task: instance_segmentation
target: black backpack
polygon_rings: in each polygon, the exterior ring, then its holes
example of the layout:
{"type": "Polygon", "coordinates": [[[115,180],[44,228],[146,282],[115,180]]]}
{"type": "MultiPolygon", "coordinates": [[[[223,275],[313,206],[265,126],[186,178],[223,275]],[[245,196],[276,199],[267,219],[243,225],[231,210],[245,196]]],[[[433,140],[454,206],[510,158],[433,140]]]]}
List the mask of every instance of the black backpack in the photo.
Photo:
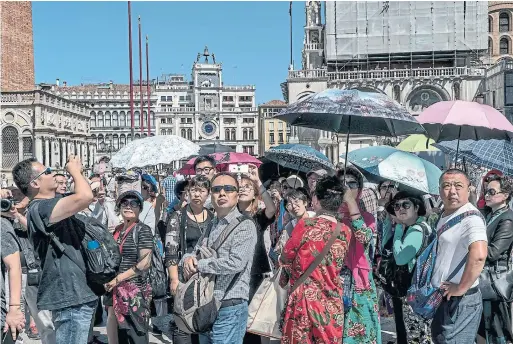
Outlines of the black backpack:
{"type": "MultiPolygon", "coordinates": [[[[85,272],[88,284],[91,289],[96,295],[100,296],[106,294],[104,284],[115,278],[121,262],[121,256],[118,245],[112,235],[108,230],[100,221],[93,217],[80,214],[75,214],[71,218],[78,231],[85,233],[81,243],[81,252],[84,258],[86,268],[85,272]],[[97,247],[89,250],[90,242],[98,242],[97,247]]],[[[81,266],[72,256],[68,255],[56,235],[52,232],[46,234],[49,238],[54,249],[65,255],[79,267],[81,266]]],[[[35,201],[33,206],[29,207],[28,217],[30,222],[31,220],[35,222],[40,229],[45,227],[38,213],[39,201],[35,201]]]]}
{"type": "MultiPolygon", "coordinates": [[[[155,299],[163,298],[167,296],[168,286],[168,280],[166,270],[164,264],[164,247],[158,233],[153,236],[153,248],[152,252],[151,265],[147,276],[152,289],[152,297],[155,299]]],[[[138,244],[138,232],[139,224],[133,229],[133,240],[137,247],[138,244]]]]}
{"type": "MultiPolygon", "coordinates": [[[[380,284],[383,290],[393,297],[405,297],[412,283],[413,274],[414,269],[410,272],[407,264],[403,265],[397,265],[395,259],[393,252],[393,235],[385,245],[381,253],[381,258],[378,264],[377,274],[376,279],[380,284]]],[[[422,253],[432,240],[432,232],[424,222],[419,224],[422,228],[423,236],[423,240],[421,248],[416,254],[416,258],[422,253]]],[[[405,230],[403,234],[403,241],[408,230],[405,230]]]]}

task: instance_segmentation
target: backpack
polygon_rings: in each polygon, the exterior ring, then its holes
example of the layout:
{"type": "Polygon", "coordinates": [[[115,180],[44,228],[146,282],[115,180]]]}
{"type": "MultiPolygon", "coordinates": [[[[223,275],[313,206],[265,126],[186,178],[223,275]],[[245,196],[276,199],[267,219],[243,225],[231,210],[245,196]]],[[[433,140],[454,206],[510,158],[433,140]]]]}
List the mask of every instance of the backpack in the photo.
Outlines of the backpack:
{"type": "MultiPolygon", "coordinates": [[[[173,313],[175,323],[180,330],[188,334],[197,333],[203,333],[209,331],[212,327],[217,318],[218,313],[222,303],[214,298],[214,291],[216,280],[216,276],[211,274],[203,274],[199,273],[195,273],[185,284],[180,283],[175,294],[173,313]]],[[[231,222],[222,232],[217,239],[211,246],[210,251],[213,257],[217,257],[217,251],[233,231],[237,228],[239,224],[248,219],[252,221],[249,216],[241,215],[231,222]]],[[[233,278],[226,290],[226,294],[231,289],[240,276],[240,271],[233,278]]],[[[199,242],[204,238],[208,238],[213,224],[211,224],[199,242]]],[[[201,256],[199,259],[208,257],[201,256]]]]}
{"type": "MultiPolygon", "coordinates": [[[[378,264],[377,274],[376,278],[379,282],[383,290],[393,297],[402,297],[406,296],[408,289],[411,287],[413,274],[413,270],[410,272],[408,264],[402,265],[397,265],[393,251],[393,245],[394,239],[392,236],[383,249],[381,254],[381,258],[378,264]]],[[[434,232],[423,222],[419,223],[422,229],[423,239],[421,247],[414,258],[418,258],[426,247],[434,240],[434,232]]],[[[404,230],[402,241],[406,235],[407,230],[404,230]]]]}
{"type": "MultiPolygon", "coordinates": [[[[158,299],[163,298],[167,296],[168,286],[168,280],[166,271],[164,263],[164,247],[158,233],[153,236],[153,245],[151,263],[147,276],[152,290],[152,299],[158,299]]],[[[133,236],[134,243],[138,246],[138,230],[139,226],[136,226],[132,232],[133,236]]]]}
{"type": "MultiPolygon", "coordinates": [[[[81,214],[76,214],[71,217],[74,224],[79,228],[75,229],[85,233],[81,243],[81,250],[86,268],[84,272],[87,278],[88,284],[91,289],[96,295],[100,296],[106,294],[104,284],[115,278],[121,262],[121,256],[118,245],[111,234],[103,224],[94,217],[81,214]]],[[[35,201],[33,206],[29,207],[29,211],[27,215],[28,221],[34,221],[40,229],[44,229],[45,227],[39,215],[39,201],[35,201]]],[[[53,232],[45,233],[49,238],[54,249],[65,255],[80,268],[80,264],[74,258],[67,254],[64,248],[57,237],[53,232]]]]}
{"type": "MultiPolygon", "coordinates": [[[[434,239],[421,254],[418,258],[416,266],[414,270],[412,284],[407,293],[407,301],[415,313],[426,320],[432,319],[443,298],[444,290],[432,286],[431,281],[433,270],[435,265],[439,238],[443,233],[469,216],[477,216],[483,218],[480,212],[475,210],[471,210],[456,216],[447,222],[438,230],[434,239]]],[[[467,254],[453,271],[448,276],[447,281],[450,281],[460,270],[466,262],[467,254]]]]}

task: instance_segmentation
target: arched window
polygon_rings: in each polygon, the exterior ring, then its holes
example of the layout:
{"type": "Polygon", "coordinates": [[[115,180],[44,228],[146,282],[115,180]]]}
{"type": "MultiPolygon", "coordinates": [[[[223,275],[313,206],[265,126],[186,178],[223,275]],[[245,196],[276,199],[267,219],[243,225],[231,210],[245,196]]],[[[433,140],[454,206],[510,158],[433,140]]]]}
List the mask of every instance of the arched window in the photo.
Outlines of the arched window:
{"type": "Polygon", "coordinates": [[[253,129],[248,129],[248,139],[250,140],[254,140],[254,133],[253,129]]]}
{"type": "Polygon", "coordinates": [[[192,140],[193,139],[192,136],[192,129],[187,129],[187,138],[188,140],[192,140]]]}
{"type": "Polygon", "coordinates": [[[144,128],[147,128],[148,126],[148,122],[147,113],[145,110],[143,113],[143,122],[142,122],[144,126],[144,128]]]}
{"type": "Polygon", "coordinates": [[[121,111],[119,117],[119,126],[121,127],[125,127],[126,125],[126,116],[124,111],[121,111]]]}
{"type": "Polygon", "coordinates": [[[32,137],[24,137],[22,138],[23,148],[23,158],[24,160],[33,157],[33,142],[32,137]]]}
{"type": "Polygon", "coordinates": [[[508,13],[504,12],[501,12],[499,18],[499,31],[502,32],[509,32],[510,30],[510,17],[508,13]]]}
{"type": "Polygon", "coordinates": [[[90,127],[96,127],[96,113],[93,111],[91,111],[90,118],[90,127]]]}
{"type": "Polygon", "coordinates": [[[489,56],[493,56],[493,41],[489,36],[488,41],[488,52],[489,56]]]}
{"type": "Polygon", "coordinates": [[[104,125],[103,116],[103,112],[101,111],[99,111],[97,117],[97,127],[103,127],[104,125]]]}
{"type": "Polygon", "coordinates": [[[506,37],[502,37],[500,41],[500,54],[502,55],[509,54],[509,41],[506,37]]]}
{"type": "Polygon", "coordinates": [[[120,137],[120,141],[119,145],[121,149],[122,148],[126,145],[126,136],[123,134],[121,134],[120,137]]]}
{"type": "Polygon", "coordinates": [[[231,141],[236,141],[236,130],[237,129],[233,128],[231,130],[231,141]]]}
{"type": "Polygon", "coordinates": [[[140,134],[135,134],[135,139],[137,139],[135,140],[140,139],[140,134]]]}
{"type": "Polygon", "coordinates": [[[225,140],[230,140],[230,130],[231,129],[227,128],[225,130],[225,140]]]}
{"type": "Polygon", "coordinates": [[[186,138],[187,138],[186,130],[185,129],[181,129],[181,137],[186,138]]]}
{"type": "Polygon", "coordinates": [[[161,129],[161,135],[166,135],[166,130],[165,129],[161,129]]]}
{"type": "Polygon", "coordinates": [[[119,125],[118,119],[118,115],[117,111],[114,111],[112,114],[112,126],[114,127],[118,127],[119,125]]]}
{"type": "Polygon", "coordinates": [[[117,134],[114,134],[113,137],[112,142],[113,140],[112,144],[115,150],[118,150],[119,148],[119,138],[117,134]]]}
{"type": "Polygon", "coordinates": [[[167,135],[173,135],[173,130],[172,129],[168,129],[167,133],[169,134],[167,135]]]}
{"type": "Polygon", "coordinates": [[[134,114],[134,127],[136,128],[140,128],[140,115],[139,111],[135,111],[134,114]]]}
{"type": "Polygon", "coordinates": [[[6,126],[2,131],[2,168],[7,169],[12,169],[19,161],[19,146],[18,133],[17,129],[12,126],[6,126]]]}
{"type": "Polygon", "coordinates": [[[396,102],[400,103],[401,97],[401,87],[398,85],[394,85],[393,89],[394,99],[396,102]]]}
{"type": "Polygon", "coordinates": [[[460,98],[460,84],[457,82],[456,81],[453,85],[453,88],[454,100],[459,100],[460,98]]]}
{"type": "Polygon", "coordinates": [[[111,114],[108,110],[105,114],[105,127],[111,127],[111,114]]]}
{"type": "Polygon", "coordinates": [[[150,118],[152,126],[153,127],[155,127],[155,116],[153,111],[151,111],[150,114],[150,118]]]}
{"type": "Polygon", "coordinates": [[[131,134],[127,134],[127,138],[126,142],[127,144],[131,142],[132,142],[132,138],[131,134]]]}
{"type": "Polygon", "coordinates": [[[97,145],[97,149],[100,150],[100,147],[101,149],[103,142],[104,144],[104,138],[102,134],[99,134],[98,136],[97,145]]]}
{"type": "Polygon", "coordinates": [[[490,16],[488,16],[488,30],[490,33],[493,32],[493,18],[490,16]]]}
{"type": "Polygon", "coordinates": [[[243,129],[243,140],[248,140],[248,131],[247,129],[243,129]]]}

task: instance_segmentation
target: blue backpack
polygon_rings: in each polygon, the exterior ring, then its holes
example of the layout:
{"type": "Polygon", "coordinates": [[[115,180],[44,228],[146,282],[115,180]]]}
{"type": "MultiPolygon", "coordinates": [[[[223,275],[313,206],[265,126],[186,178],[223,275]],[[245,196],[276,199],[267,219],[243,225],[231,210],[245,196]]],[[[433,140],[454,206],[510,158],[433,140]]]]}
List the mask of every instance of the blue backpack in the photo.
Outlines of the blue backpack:
{"type": "MultiPolygon", "coordinates": [[[[483,218],[480,212],[475,210],[471,210],[456,216],[447,222],[438,230],[435,238],[418,257],[413,277],[412,284],[407,293],[407,301],[415,313],[428,321],[433,318],[436,311],[441,303],[443,298],[444,290],[432,286],[431,281],[434,265],[435,267],[438,239],[443,233],[469,216],[477,216],[483,218]]],[[[468,253],[450,274],[447,279],[448,282],[458,273],[466,261],[468,253]]]]}

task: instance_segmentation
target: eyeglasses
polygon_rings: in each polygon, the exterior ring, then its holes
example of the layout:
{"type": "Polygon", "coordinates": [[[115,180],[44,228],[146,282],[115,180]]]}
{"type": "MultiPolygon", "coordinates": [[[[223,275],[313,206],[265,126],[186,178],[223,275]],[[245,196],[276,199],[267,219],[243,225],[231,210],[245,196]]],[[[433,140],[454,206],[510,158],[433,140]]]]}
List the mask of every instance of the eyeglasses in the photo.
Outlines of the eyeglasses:
{"type": "Polygon", "coordinates": [[[204,188],[193,188],[189,189],[189,191],[191,194],[198,193],[208,193],[208,189],[204,188]]]}
{"type": "Polygon", "coordinates": [[[384,190],[396,188],[395,187],[393,184],[385,184],[381,186],[380,189],[380,190],[384,190]]]}
{"type": "Polygon", "coordinates": [[[242,190],[242,189],[251,190],[253,189],[253,186],[249,184],[245,184],[247,185],[240,185],[239,189],[242,190]]]}
{"type": "Polygon", "coordinates": [[[485,191],[485,195],[487,195],[494,196],[498,194],[503,193],[502,191],[498,191],[494,189],[488,189],[485,191]]]}
{"type": "Polygon", "coordinates": [[[141,187],[143,188],[141,189],[148,190],[146,191],[150,190],[150,187],[149,187],[145,185],[141,187]]]}
{"type": "Polygon", "coordinates": [[[238,188],[236,186],[232,185],[218,185],[211,187],[211,192],[216,194],[221,192],[221,190],[224,190],[224,192],[229,193],[237,192],[238,190],[238,188]]]}
{"type": "Polygon", "coordinates": [[[354,189],[358,189],[359,187],[359,183],[356,181],[346,181],[345,184],[348,188],[354,190],[354,189]]]}
{"type": "Polygon", "coordinates": [[[121,207],[139,208],[140,207],[140,203],[138,200],[134,199],[125,199],[120,202],[121,207]]]}
{"type": "Polygon", "coordinates": [[[412,206],[413,205],[412,202],[408,201],[404,201],[406,202],[396,202],[394,205],[394,209],[395,211],[399,211],[402,208],[406,210],[410,209],[412,206]]]}
{"type": "Polygon", "coordinates": [[[44,170],[34,178],[29,182],[31,183],[33,182],[43,175],[50,175],[52,173],[52,169],[50,167],[46,167],[48,168],[44,168],[46,169],[44,170]]]}
{"type": "Polygon", "coordinates": [[[215,168],[211,167],[205,167],[203,168],[196,168],[195,170],[196,174],[201,174],[205,173],[208,174],[215,168]]]}

